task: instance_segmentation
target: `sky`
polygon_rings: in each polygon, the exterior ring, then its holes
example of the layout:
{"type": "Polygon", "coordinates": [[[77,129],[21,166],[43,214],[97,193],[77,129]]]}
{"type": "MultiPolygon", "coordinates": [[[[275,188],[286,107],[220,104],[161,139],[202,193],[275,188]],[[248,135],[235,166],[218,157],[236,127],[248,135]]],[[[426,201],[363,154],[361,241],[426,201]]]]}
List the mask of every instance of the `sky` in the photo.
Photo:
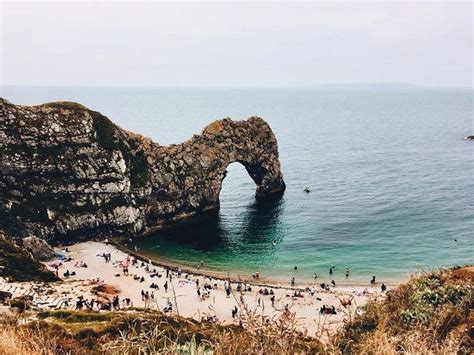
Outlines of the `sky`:
{"type": "Polygon", "coordinates": [[[473,14],[471,1],[459,2],[404,1],[394,2],[294,2],[290,3],[260,2],[173,2],[8,2],[1,1],[1,62],[0,85],[74,86],[230,87],[308,87],[326,84],[355,83],[405,83],[432,86],[473,87],[473,14]]]}

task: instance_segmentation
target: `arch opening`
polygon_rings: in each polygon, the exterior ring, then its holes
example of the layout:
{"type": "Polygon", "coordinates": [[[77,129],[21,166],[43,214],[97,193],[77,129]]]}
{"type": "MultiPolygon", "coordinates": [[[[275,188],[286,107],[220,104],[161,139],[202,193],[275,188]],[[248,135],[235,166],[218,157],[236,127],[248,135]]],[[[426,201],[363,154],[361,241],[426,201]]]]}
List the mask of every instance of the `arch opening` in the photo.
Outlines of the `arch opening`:
{"type": "Polygon", "coordinates": [[[233,162],[228,165],[221,183],[221,187],[219,195],[220,208],[221,212],[225,212],[228,209],[234,209],[237,207],[242,207],[254,202],[256,187],[258,187],[257,182],[253,176],[248,171],[247,167],[242,162],[233,162]]]}

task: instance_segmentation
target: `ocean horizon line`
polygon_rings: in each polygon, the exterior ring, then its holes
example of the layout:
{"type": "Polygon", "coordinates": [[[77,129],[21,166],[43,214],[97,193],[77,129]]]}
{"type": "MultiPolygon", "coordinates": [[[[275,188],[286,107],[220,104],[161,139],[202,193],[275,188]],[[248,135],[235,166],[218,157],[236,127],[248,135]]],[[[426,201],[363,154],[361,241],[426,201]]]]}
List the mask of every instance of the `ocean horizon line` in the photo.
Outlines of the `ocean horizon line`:
{"type": "Polygon", "coordinates": [[[474,90],[474,86],[445,86],[441,85],[437,86],[409,83],[386,82],[376,83],[349,82],[345,83],[331,83],[311,85],[291,86],[204,86],[194,85],[190,86],[184,85],[128,85],[124,84],[112,85],[84,85],[80,84],[76,85],[61,85],[63,84],[53,85],[21,84],[8,84],[6,85],[0,84],[0,90],[4,88],[6,89],[37,88],[69,89],[82,88],[105,89],[145,89],[168,90],[240,90],[248,91],[257,90],[329,90],[367,91],[374,90],[388,91],[409,90],[463,90],[470,91],[474,90]]]}

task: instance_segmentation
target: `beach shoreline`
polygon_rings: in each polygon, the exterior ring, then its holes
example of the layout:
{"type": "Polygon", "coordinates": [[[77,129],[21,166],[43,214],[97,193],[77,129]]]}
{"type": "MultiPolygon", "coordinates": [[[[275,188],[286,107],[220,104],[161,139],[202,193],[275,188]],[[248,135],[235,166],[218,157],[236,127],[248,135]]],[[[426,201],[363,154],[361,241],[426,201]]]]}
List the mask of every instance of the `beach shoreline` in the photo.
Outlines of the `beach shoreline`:
{"type": "Polygon", "coordinates": [[[148,261],[142,257],[135,259],[134,255],[110,243],[88,241],[70,245],[56,248],[59,257],[44,263],[50,271],[55,271],[62,281],[42,284],[31,282],[8,283],[0,281],[0,289],[13,293],[14,298],[26,295],[32,298],[33,307],[37,309],[80,309],[77,304],[85,300],[86,304],[94,300],[95,307],[90,310],[95,311],[105,308],[96,308],[109,304],[108,309],[112,310],[111,303],[116,296],[121,310],[129,307],[162,311],[171,304],[172,308],[170,313],[201,321],[211,320],[220,324],[233,324],[238,325],[247,312],[269,319],[277,320],[285,313],[291,312],[297,321],[296,329],[310,336],[320,337],[329,332],[335,332],[357,313],[363,312],[363,307],[367,302],[385,297],[379,286],[355,285],[351,286],[339,285],[328,285],[324,289],[320,285],[298,284],[293,287],[279,283],[271,283],[270,280],[228,281],[227,277],[215,277],[202,270],[198,273],[189,273],[178,266],[170,268],[158,265],[156,261],[148,261]],[[37,293],[37,288],[46,288],[48,293],[37,293]],[[97,287],[109,290],[98,294],[97,287]],[[331,313],[321,312],[325,308],[330,309],[331,313]],[[67,298],[69,302],[65,305],[63,301],[67,298]],[[109,256],[107,262],[105,255],[109,256]]]}
{"type": "MultiPolygon", "coordinates": [[[[287,283],[281,279],[266,275],[259,270],[260,278],[255,280],[252,275],[231,271],[218,270],[206,268],[205,264],[201,268],[153,254],[149,254],[140,250],[136,251],[132,248],[128,246],[124,238],[110,238],[109,243],[118,249],[148,263],[149,259],[155,265],[160,267],[167,268],[177,271],[179,269],[184,272],[198,276],[210,276],[216,279],[223,280],[230,280],[233,282],[245,282],[254,284],[258,286],[270,286],[291,289],[289,277],[287,283]]],[[[350,279],[338,279],[337,284],[341,287],[380,287],[383,283],[387,286],[393,287],[399,284],[407,281],[410,277],[404,277],[396,278],[396,280],[390,279],[386,282],[384,281],[380,282],[378,281],[372,286],[370,282],[366,282],[350,279]]],[[[318,285],[322,283],[327,283],[336,278],[329,275],[318,275],[318,278],[296,278],[295,286],[301,286],[305,285],[318,285]]]]}

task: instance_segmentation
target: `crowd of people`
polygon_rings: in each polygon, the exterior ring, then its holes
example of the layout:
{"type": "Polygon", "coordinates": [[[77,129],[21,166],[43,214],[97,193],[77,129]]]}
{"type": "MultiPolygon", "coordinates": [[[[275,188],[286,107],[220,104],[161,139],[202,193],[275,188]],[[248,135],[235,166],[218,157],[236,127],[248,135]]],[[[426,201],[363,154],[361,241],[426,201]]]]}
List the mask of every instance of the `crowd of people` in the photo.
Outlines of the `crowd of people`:
{"type": "MultiPolygon", "coordinates": [[[[121,309],[121,308],[132,307],[133,304],[130,298],[123,298],[121,301],[118,295],[116,295],[110,299],[103,300],[95,299],[86,300],[83,296],[79,296],[75,303],[75,310],[81,311],[79,310],[87,309],[93,311],[98,311],[102,310],[111,311],[117,311],[121,309]]],[[[63,303],[67,308],[70,305],[69,298],[66,293],[63,298],[63,303]]]]}
{"type": "MultiPolygon", "coordinates": [[[[239,309],[237,305],[241,307],[245,304],[244,295],[255,295],[257,306],[264,308],[264,299],[270,300],[272,308],[290,310],[290,302],[300,302],[308,298],[309,302],[323,300],[318,296],[318,292],[331,292],[331,288],[336,288],[336,283],[334,279],[329,282],[323,282],[319,283],[321,290],[317,291],[315,285],[299,287],[294,276],[290,280],[291,289],[277,295],[272,287],[260,287],[255,292],[250,284],[240,281],[222,280],[185,273],[179,268],[174,269],[168,268],[156,268],[151,260],[147,262],[128,255],[122,260],[112,260],[112,254],[106,252],[97,254],[97,257],[103,258],[106,264],[110,263],[116,268],[123,269],[114,275],[118,277],[132,277],[140,286],[141,299],[143,308],[150,308],[161,309],[165,312],[172,312],[177,308],[174,284],[183,287],[189,285],[195,285],[197,297],[201,302],[209,299],[215,290],[224,290],[226,298],[235,298],[236,304],[231,305],[230,314],[233,319],[239,318],[239,309]],[[166,295],[171,287],[173,293],[163,302],[164,297],[157,297],[157,292],[163,296],[162,289],[166,295]],[[169,298],[174,299],[174,305],[169,298]]],[[[117,294],[110,299],[85,299],[80,295],[74,305],[77,310],[87,309],[94,310],[118,310],[128,307],[133,307],[133,303],[130,298],[120,299],[117,294]]],[[[335,306],[325,304],[319,308],[320,315],[336,315],[337,311],[335,306]]],[[[50,265],[57,272],[63,266],[63,262],[68,262],[72,260],[65,252],[61,262],[50,265]]],[[[203,320],[210,322],[217,322],[217,316],[211,313],[202,315],[203,320]]],[[[342,307],[352,306],[352,300],[347,298],[342,299],[338,298],[342,307]]],[[[77,268],[88,268],[87,264],[81,260],[73,265],[77,268]]],[[[67,270],[63,274],[66,278],[76,275],[76,271],[67,270]]],[[[255,281],[260,279],[260,275],[257,270],[252,276],[255,281]]],[[[329,275],[334,275],[336,267],[332,265],[329,269],[329,275]]],[[[69,306],[70,301],[68,296],[64,296],[64,305],[69,306]]],[[[347,267],[344,274],[347,279],[350,275],[350,271],[347,267]]],[[[387,290],[387,286],[383,283],[381,287],[383,293],[387,290]]],[[[371,284],[375,284],[375,276],[372,277],[371,284]]],[[[297,271],[298,267],[294,266],[293,270],[297,271]]],[[[314,279],[318,277],[315,272],[314,279]]]]}

